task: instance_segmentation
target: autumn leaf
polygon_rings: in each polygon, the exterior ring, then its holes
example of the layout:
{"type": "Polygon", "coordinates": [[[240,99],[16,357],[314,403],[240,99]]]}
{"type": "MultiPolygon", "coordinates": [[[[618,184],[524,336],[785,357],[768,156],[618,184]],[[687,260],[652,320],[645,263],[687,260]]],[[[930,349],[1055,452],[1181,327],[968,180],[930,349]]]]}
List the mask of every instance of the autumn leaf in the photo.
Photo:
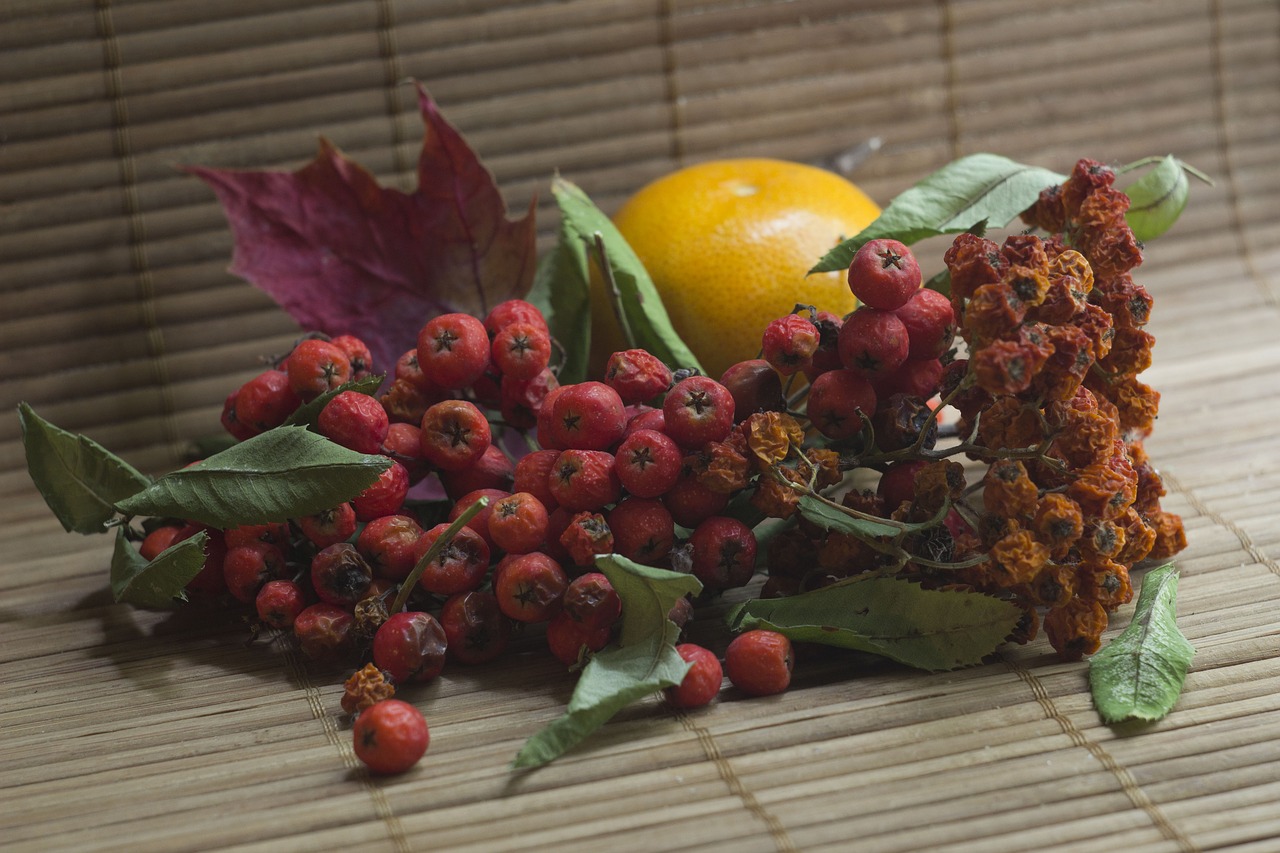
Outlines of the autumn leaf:
{"type": "Polygon", "coordinates": [[[418,330],[431,316],[459,311],[482,317],[499,301],[525,296],[531,286],[536,260],[533,203],[524,217],[512,221],[492,176],[458,132],[444,118],[426,89],[417,85],[426,134],[418,163],[418,188],[411,194],[380,186],[374,176],[322,137],[317,158],[296,172],[226,170],[192,166],[185,170],[207,182],[221,201],[235,241],[230,271],[265,291],[306,330],[357,335],[369,345],[378,372],[388,372],[402,353],[414,346],[418,330]]]}

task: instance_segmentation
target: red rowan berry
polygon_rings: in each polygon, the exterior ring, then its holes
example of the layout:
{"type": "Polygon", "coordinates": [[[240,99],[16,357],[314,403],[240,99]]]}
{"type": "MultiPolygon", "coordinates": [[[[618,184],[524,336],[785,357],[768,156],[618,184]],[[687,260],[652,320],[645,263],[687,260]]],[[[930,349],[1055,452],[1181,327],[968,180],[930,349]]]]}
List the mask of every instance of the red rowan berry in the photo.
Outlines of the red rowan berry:
{"type": "Polygon", "coordinates": [[[374,774],[392,774],[405,772],[416,764],[426,752],[429,744],[429,733],[427,724],[421,713],[411,705],[398,699],[386,699],[376,703],[358,715],[353,725],[354,750],[356,755],[374,774]]]}
{"type": "Polygon", "coordinates": [[[550,478],[560,451],[550,449],[531,452],[523,457],[516,463],[511,488],[512,492],[526,492],[531,494],[541,502],[548,512],[553,512],[559,505],[550,491],[550,478]]]}
{"type": "Polygon", "coordinates": [[[731,641],[725,652],[724,670],[731,682],[744,693],[750,696],[761,696],[782,693],[789,687],[794,664],[791,642],[786,636],[773,631],[758,629],[740,634],[731,641]]]}
{"type": "Polygon", "coordinates": [[[559,537],[559,542],[576,566],[583,568],[593,565],[596,556],[612,553],[614,540],[611,529],[602,514],[589,512],[578,512],[571,519],[568,525],[559,537]]]}
{"type": "Polygon", "coordinates": [[[903,323],[908,335],[910,359],[937,359],[950,350],[956,331],[956,318],[950,300],[939,292],[928,289],[921,289],[916,291],[908,301],[893,312],[903,323]]]}
{"type": "Polygon", "coordinates": [[[416,547],[423,530],[415,519],[407,515],[396,514],[380,517],[369,522],[360,533],[354,545],[370,567],[374,576],[396,580],[402,580],[410,574],[416,561],[416,547]]]}
{"type": "Polygon", "coordinates": [[[535,436],[539,446],[546,450],[562,450],[567,448],[559,438],[554,410],[556,400],[567,391],[569,386],[558,386],[549,390],[543,399],[541,407],[537,411],[535,436]]]}
{"type": "Polygon", "coordinates": [[[847,277],[850,289],[860,302],[873,308],[891,310],[901,307],[921,286],[922,276],[917,262],[910,250],[901,242],[888,239],[875,239],[864,244],[856,253],[849,268],[847,277]]]}
{"type": "Polygon", "coordinates": [[[642,429],[650,429],[665,434],[665,416],[661,408],[653,409],[645,408],[634,413],[629,419],[624,434],[624,438],[642,429]]]}
{"type": "Polygon", "coordinates": [[[354,498],[351,502],[357,520],[367,522],[379,517],[399,513],[403,506],[409,487],[409,476],[406,468],[398,462],[392,461],[389,467],[383,471],[375,482],[354,498]]]}
{"type": "Polygon", "coordinates": [[[722,376],[720,382],[730,393],[734,401],[735,421],[741,422],[753,414],[765,411],[785,412],[786,403],[779,374],[767,360],[753,359],[731,365],[722,376]]]}
{"type": "Polygon", "coordinates": [[[327,391],[341,386],[352,378],[352,367],[345,353],[331,343],[317,339],[307,339],[299,343],[289,355],[285,366],[291,388],[301,400],[308,401],[327,391]]]}
{"type": "Polygon", "coordinates": [[[617,501],[621,493],[621,485],[616,468],[615,457],[607,452],[591,450],[570,449],[563,451],[557,459],[549,480],[549,489],[556,502],[561,506],[573,511],[596,510],[617,501]]]}
{"type": "Polygon", "coordinates": [[[387,435],[378,451],[404,466],[411,484],[419,481],[429,473],[429,465],[422,453],[420,428],[414,424],[401,422],[394,422],[389,424],[387,435]]]}
{"type": "Polygon", "coordinates": [[[852,438],[861,432],[876,410],[877,400],[872,386],[864,377],[848,369],[825,372],[813,380],[807,402],[807,413],[814,427],[827,437],[837,441],[852,438]]]}
{"type": "Polygon", "coordinates": [[[687,528],[694,528],[707,519],[720,514],[728,505],[730,498],[728,494],[711,490],[699,482],[696,475],[690,473],[682,475],[673,486],[661,495],[661,500],[670,513],[675,523],[687,528]]]}
{"type": "Polygon", "coordinates": [[[536,427],[538,417],[550,392],[560,386],[558,380],[550,369],[544,369],[531,379],[521,380],[508,375],[503,375],[500,386],[500,411],[504,421],[514,429],[527,430],[536,427]]]}
{"type": "Polygon", "coordinates": [[[735,405],[733,397],[725,386],[706,376],[692,376],[677,383],[668,393],[663,402],[664,428],[667,435],[683,448],[690,449],[698,448],[710,441],[722,441],[729,434],[734,422],[735,405]]]}
{"type": "Polygon", "coordinates": [[[347,357],[352,369],[352,378],[359,379],[369,375],[373,369],[373,359],[370,349],[362,339],[350,334],[345,334],[331,338],[331,343],[342,351],[347,357]]]}
{"type": "Polygon", "coordinates": [[[618,447],[615,465],[618,478],[622,486],[633,495],[643,498],[659,497],[670,489],[680,477],[683,457],[676,443],[664,434],[653,430],[639,430],[626,437],[618,447]]]}
{"type": "Polygon", "coordinates": [[[768,323],[762,335],[762,350],[764,359],[779,373],[786,376],[808,369],[820,343],[819,331],[810,319],[795,313],[776,318],[768,323]]]}
{"type": "Polygon", "coordinates": [[[889,397],[896,391],[922,401],[928,400],[938,393],[945,373],[945,368],[939,359],[909,359],[888,376],[871,384],[879,397],[889,397]]]}
{"type": "Polygon", "coordinates": [[[428,613],[411,611],[392,614],[377,630],[372,643],[373,660],[377,667],[387,672],[395,683],[426,682],[439,675],[445,664],[447,638],[443,628],[435,617],[428,613]]]}
{"type": "Polygon", "coordinates": [[[511,489],[514,473],[514,466],[509,458],[498,445],[490,444],[475,463],[465,468],[438,472],[447,496],[452,500],[457,501],[467,494],[481,489],[507,491],[511,489]]]}
{"type": "Polygon", "coordinates": [[[342,542],[323,549],[312,558],[310,570],[312,586],[321,601],[350,608],[365,596],[372,579],[372,570],[353,544],[342,542]]]}
{"type": "Polygon", "coordinates": [[[333,397],[320,412],[317,418],[317,427],[320,433],[338,444],[361,453],[370,454],[378,453],[388,433],[389,418],[382,404],[374,397],[354,391],[344,391],[333,397]]]}
{"type": "Polygon", "coordinates": [[[271,627],[283,630],[291,629],[295,620],[305,607],[305,596],[300,586],[295,581],[278,579],[269,581],[262,586],[255,599],[255,609],[260,620],[271,627]]]}
{"type": "Polygon", "coordinates": [[[551,617],[546,627],[545,638],[549,649],[554,657],[566,666],[575,666],[585,654],[598,651],[607,645],[612,634],[608,627],[593,627],[585,623],[577,621],[564,612],[559,612],[551,617]]]}
{"type": "Polygon", "coordinates": [[[868,378],[889,375],[908,359],[910,348],[909,336],[905,324],[895,313],[860,305],[845,321],[842,327],[838,344],[841,362],[846,369],[855,371],[868,378]]]}
{"type": "Polygon", "coordinates": [[[588,572],[570,581],[563,596],[563,612],[572,619],[594,629],[602,628],[606,630],[610,629],[620,617],[622,608],[621,600],[608,578],[601,572],[588,572]]]}
{"type": "Polygon", "coordinates": [[[403,353],[397,361],[394,369],[393,380],[407,383],[422,394],[424,399],[431,403],[436,402],[445,394],[445,390],[436,384],[424,373],[415,347],[403,353]]]}
{"type": "Polygon", "coordinates": [[[714,592],[746,585],[754,574],[757,545],[756,537],[749,527],[736,519],[720,516],[715,516],[707,519],[697,526],[690,538],[693,549],[693,573],[703,584],[704,588],[714,592]]]}
{"type": "Polygon", "coordinates": [[[614,535],[613,551],[640,564],[656,566],[663,563],[674,544],[674,521],[670,512],[660,500],[642,498],[633,496],[622,499],[607,515],[607,522],[614,535]]]}
{"type": "Polygon", "coordinates": [[[511,557],[496,576],[494,589],[500,608],[505,615],[514,620],[528,623],[546,621],[559,611],[564,593],[568,585],[568,578],[558,563],[544,553],[537,551],[511,557]]]}
{"type": "MultiPolygon", "coordinates": [[[[490,563],[490,549],[484,537],[470,527],[463,526],[425,567],[418,584],[429,593],[446,596],[477,589],[483,582],[490,563]]],[[[421,560],[450,525],[446,523],[441,523],[424,532],[417,542],[415,553],[415,564],[421,560]]]]}
{"type": "Polygon", "coordinates": [[[545,326],[524,322],[518,322],[507,325],[498,331],[491,344],[491,357],[493,365],[505,376],[521,380],[531,380],[549,366],[551,352],[551,340],[545,326]]]}
{"type": "Polygon", "coordinates": [[[891,463],[878,482],[876,493],[886,512],[890,513],[903,503],[911,500],[915,492],[915,476],[929,464],[926,460],[906,460],[891,463]]]}
{"type": "Polygon", "coordinates": [[[465,664],[479,664],[493,660],[505,650],[510,637],[511,621],[501,612],[495,595],[488,591],[473,590],[452,595],[443,604],[439,619],[446,636],[449,658],[465,664]]]}
{"type": "Polygon", "coordinates": [[[615,390],[626,405],[643,403],[668,390],[672,380],[672,372],[660,359],[643,349],[633,349],[612,353],[605,370],[605,382],[615,390]]]}
{"type": "Polygon", "coordinates": [[[490,346],[488,335],[481,321],[467,314],[451,313],[438,316],[428,321],[420,331],[417,340],[417,359],[423,373],[432,384],[450,390],[466,388],[480,378],[489,366],[490,346]]]}
{"type": "Polygon", "coordinates": [[[604,383],[591,381],[565,387],[553,402],[550,426],[553,432],[554,444],[569,449],[602,451],[610,448],[620,440],[626,428],[627,419],[623,402],[617,391],[604,383]]]}
{"type": "Polygon", "coordinates": [[[172,544],[176,544],[190,538],[200,532],[205,532],[207,537],[204,549],[205,558],[200,571],[186,586],[187,591],[206,598],[212,598],[226,593],[226,585],[223,570],[223,565],[227,551],[224,535],[220,530],[199,523],[188,523],[176,534],[172,544]]]}
{"type": "Polygon", "coordinates": [[[225,399],[220,417],[220,423],[229,434],[238,441],[243,441],[257,434],[257,430],[247,423],[241,422],[236,410],[238,391],[232,391],[225,399]]]}
{"type": "Polygon", "coordinates": [[[492,505],[487,525],[490,538],[500,549],[514,553],[525,553],[538,549],[544,540],[547,532],[548,514],[544,505],[530,493],[518,492],[500,499],[492,505]]]}
{"type": "Polygon", "coordinates": [[[355,508],[349,503],[344,503],[311,516],[302,517],[296,521],[304,536],[316,547],[321,549],[347,540],[355,533],[357,526],[355,508]]]}
{"type": "Polygon", "coordinates": [[[285,522],[275,522],[262,524],[242,525],[227,529],[224,533],[225,542],[229,548],[245,545],[260,544],[272,545],[278,548],[283,552],[287,551],[289,544],[289,525],[285,522]]]}
{"type": "Polygon", "coordinates": [[[325,662],[336,660],[349,650],[353,641],[354,616],[350,611],[339,606],[322,602],[305,607],[296,617],[293,623],[294,634],[304,655],[315,660],[325,662]]]}
{"type": "Polygon", "coordinates": [[[528,323],[539,327],[544,331],[548,330],[545,317],[537,307],[528,301],[513,299],[500,303],[493,308],[484,319],[483,325],[489,338],[493,339],[506,327],[519,323],[528,323]]]}
{"type": "Polygon", "coordinates": [[[459,400],[445,400],[430,407],[424,415],[421,424],[422,455],[433,465],[444,470],[459,470],[477,464],[491,443],[491,433],[489,423],[480,409],[470,402],[459,400]]]}
{"type": "Polygon", "coordinates": [[[279,547],[260,542],[228,548],[223,563],[223,574],[227,589],[234,598],[243,603],[253,603],[261,587],[268,581],[283,577],[285,573],[285,559],[279,547]]]}
{"type": "Polygon", "coordinates": [[[291,386],[288,375],[281,370],[268,370],[243,384],[236,393],[235,414],[237,419],[257,432],[262,432],[283,424],[303,402],[291,386]]]}
{"type": "Polygon", "coordinates": [[[822,373],[842,367],[839,354],[839,334],[844,322],[842,318],[828,311],[819,311],[812,319],[819,332],[819,347],[812,357],[810,366],[805,373],[811,380],[822,373]]]}
{"type": "Polygon", "coordinates": [[[161,553],[177,541],[178,534],[183,530],[180,525],[163,525],[149,532],[140,544],[139,549],[140,556],[147,561],[153,560],[161,553]]]}
{"type": "Polygon", "coordinates": [[[682,659],[691,665],[680,684],[674,687],[665,688],[664,695],[667,702],[674,707],[687,710],[702,707],[710,703],[719,692],[723,681],[723,670],[719,659],[709,650],[701,646],[686,643],[678,645],[674,648],[682,659]]]}

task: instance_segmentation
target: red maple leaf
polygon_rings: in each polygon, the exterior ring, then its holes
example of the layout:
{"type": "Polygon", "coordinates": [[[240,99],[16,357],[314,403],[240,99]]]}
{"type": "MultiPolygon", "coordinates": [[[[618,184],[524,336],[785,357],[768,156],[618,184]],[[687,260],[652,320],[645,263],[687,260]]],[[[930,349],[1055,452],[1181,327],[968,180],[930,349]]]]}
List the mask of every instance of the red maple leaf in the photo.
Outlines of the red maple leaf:
{"type": "Polygon", "coordinates": [[[426,134],[418,163],[418,188],[411,194],[380,186],[374,176],[321,137],[317,158],[296,172],[226,170],[192,166],[186,169],[213,188],[229,221],[235,244],[230,271],[265,291],[306,330],[359,336],[370,346],[376,371],[391,373],[397,358],[415,345],[417,332],[428,319],[441,313],[463,312],[482,317],[501,300],[523,297],[531,286],[536,260],[534,204],[522,219],[511,220],[493,177],[458,132],[444,118],[426,89],[417,85],[426,134]]]}

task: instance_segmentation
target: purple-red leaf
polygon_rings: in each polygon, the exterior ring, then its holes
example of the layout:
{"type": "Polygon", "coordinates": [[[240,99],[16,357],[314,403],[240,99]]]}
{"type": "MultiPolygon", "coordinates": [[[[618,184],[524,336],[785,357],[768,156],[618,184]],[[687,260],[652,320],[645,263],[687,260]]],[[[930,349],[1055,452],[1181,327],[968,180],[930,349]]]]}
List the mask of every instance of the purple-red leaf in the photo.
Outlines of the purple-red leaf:
{"type": "Polygon", "coordinates": [[[373,175],[322,138],[316,158],[297,172],[245,171],[188,167],[214,190],[225,211],[236,243],[230,270],[271,295],[305,330],[358,335],[370,346],[377,372],[391,372],[399,355],[414,346],[419,328],[434,315],[458,311],[483,317],[497,302],[526,295],[532,283],[536,253],[533,207],[521,219],[508,219],[506,206],[492,176],[460,135],[445,119],[421,84],[418,96],[426,131],[418,165],[418,187],[411,195],[379,185],[373,175]]]}

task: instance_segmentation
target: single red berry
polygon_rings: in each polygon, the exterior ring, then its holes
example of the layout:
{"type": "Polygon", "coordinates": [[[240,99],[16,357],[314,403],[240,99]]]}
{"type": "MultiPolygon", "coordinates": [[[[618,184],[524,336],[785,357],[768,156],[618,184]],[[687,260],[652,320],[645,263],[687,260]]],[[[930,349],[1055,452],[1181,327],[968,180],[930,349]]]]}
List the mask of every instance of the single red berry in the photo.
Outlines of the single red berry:
{"type": "Polygon", "coordinates": [[[456,594],[448,598],[442,606],[439,618],[445,632],[449,658],[465,664],[480,664],[495,659],[504,651],[509,641],[511,622],[500,610],[496,596],[492,592],[475,590],[456,594]]]}
{"type": "Polygon", "coordinates": [[[494,339],[505,327],[519,323],[528,323],[539,327],[544,331],[548,331],[545,317],[535,305],[524,300],[512,299],[498,304],[489,313],[484,320],[483,324],[489,338],[494,339]]]}
{"type": "Polygon", "coordinates": [[[624,438],[642,429],[650,429],[664,434],[665,424],[665,416],[661,408],[638,407],[629,418],[624,434],[624,438]]]}
{"type": "Polygon", "coordinates": [[[593,629],[603,628],[610,629],[620,617],[622,608],[621,599],[607,577],[601,572],[588,572],[570,581],[563,597],[563,611],[568,617],[593,629]]]}
{"type": "Polygon", "coordinates": [[[444,397],[437,395],[428,395],[403,379],[394,379],[385,390],[378,394],[377,399],[386,411],[390,422],[418,425],[427,409],[444,397]]]}
{"type": "Polygon", "coordinates": [[[889,239],[876,239],[865,243],[855,255],[848,271],[848,282],[851,290],[861,303],[884,310],[892,310],[902,306],[921,286],[922,276],[917,262],[910,250],[901,242],[889,239]]]}
{"type": "Polygon", "coordinates": [[[465,388],[481,378],[488,366],[490,358],[490,344],[488,335],[481,321],[467,314],[451,313],[432,318],[419,332],[417,343],[417,358],[423,373],[430,382],[442,388],[451,390],[465,388]]]}
{"type": "Polygon", "coordinates": [[[549,390],[543,399],[541,406],[538,410],[536,421],[536,438],[539,445],[546,450],[561,450],[566,449],[566,445],[560,440],[555,419],[555,402],[571,386],[558,386],[549,390]]]}
{"type": "Polygon", "coordinates": [[[559,538],[559,543],[565,550],[574,564],[579,567],[587,567],[594,565],[595,556],[612,553],[614,540],[607,522],[601,514],[583,511],[576,513],[559,538]]]}
{"type": "Polygon", "coordinates": [[[400,463],[405,467],[411,484],[416,483],[425,477],[430,471],[429,464],[422,452],[421,441],[421,431],[419,426],[410,423],[396,422],[389,424],[387,435],[379,452],[400,463]]]}
{"type": "Polygon", "coordinates": [[[203,524],[188,523],[174,536],[173,545],[186,540],[200,532],[205,532],[207,537],[204,548],[205,558],[201,569],[193,579],[187,583],[186,590],[202,598],[214,598],[226,592],[226,585],[223,570],[223,565],[227,551],[223,532],[203,524]]]}
{"type": "Polygon", "coordinates": [[[607,515],[607,522],[614,535],[613,551],[640,564],[658,566],[664,562],[674,544],[674,521],[670,512],[660,500],[632,496],[622,499],[607,515]]]}
{"type": "Polygon", "coordinates": [[[908,334],[910,359],[938,359],[949,350],[956,332],[956,316],[950,299],[939,292],[929,289],[921,289],[916,291],[904,305],[893,312],[902,321],[908,334]]]}
{"type": "Polygon", "coordinates": [[[500,549],[514,553],[525,553],[538,549],[546,538],[548,514],[544,505],[530,493],[517,492],[494,503],[488,521],[488,529],[491,539],[500,549]]]}
{"type": "Polygon", "coordinates": [[[419,361],[416,347],[402,354],[396,363],[393,376],[395,380],[407,382],[423,394],[431,403],[436,402],[446,393],[444,389],[437,385],[425,374],[419,361]]]}
{"type": "Polygon", "coordinates": [[[705,589],[719,591],[746,585],[754,574],[757,542],[753,531],[743,522],[725,516],[713,516],[700,523],[689,538],[693,549],[693,574],[702,582],[705,589]]]}
{"type": "Polygon", "coordinates": [[[293,623],[293,631],[302,651],[308,657],[322,662],[335,661],[349,649],[353,641],[354,616],[350,611],[339,606],[322,602],[307,607],[298,614],[293,623]]]}
{"type": "MultiPolygon", "coordinates": [[[[490,561],[490,549],[484,538],[470,527],[462,527],[426,566],[419,582],[420,586],[428,592],[439,595],[450,595],[476,589],[483,583],[490,561]]],[[[415,551],[415,563],[423,557],[450,525],[442,523],[426,531],[418,541],[415,551]]]]}
{"type": "Polygon", "coordinates": [[[677,444],[663,433],[648,429],[637,431],[626,437],[618,447],[615,464],[617,475],[622,486],[634,496],[645,498],[657,498],[672,488],[680,477],[683,461],[683,457],[677,444]]]}
{"type": "Polygon", "coordinates": [[[551,473],[560,454],[558,450],[540,450],[525,455],[516,463],[511,488],[512,492],[527,492],[537,498],[550,513],[559,506],[549,488],[551,473]]]}
{"type": "Polygon", "coordinates": [[[678,645],[674,648],[682,659],[691,664],[690,668],[679,685],[664,689],[664,697],[669,704],[680,709],[692,709],[702,707],[710,703],[719,693],[723,680],[723,671],[720,661],[713,652],[701,646],[687,643],[678,645]]]}
{"type": "Polygon", "coordinates": [[[509,491],[512,484],[514,469],[510,458],[496,445],[490,444],[475,463],[465,468],[453,470],[441,471],[439,475],[447,496],[455,502],[468,493],[483,489],[509,491]]]}
{"type": "Polygon", "coordinates": [[[883,502],[887,513],[895,510],[903,503],[913,499],[915,492],[915,475],[929,464],[926,460],[905,460],[890,464],[879,480],[876,492],[883,502]]]}
{"type": "Polygon", "coordinates": [[[696,449],[712,441],[722,441],[731,430],[734,422],[734,399],[726,387],[706,376],[695,375],[678,382],[668,393],[663,402],[665,432],[683,448],[696,449]]]}
{"type": "Polygon", "coordinates": [[[482,497],[487,498],[489,503],[466,523],[466,527],[477,533],[483,538],[491,553],[499,549],[488,531],[488,521],[492,514],[496,502],[510,495],[508,491],[498,489],[484,488],[467,493],[458,499],[448,513],[447,519],[450,523],[455,520],[482,497]]]}
{"type": "Polygon", "coordinates": [[[228,548],[223,564],[223,574],[227,589],[234,598],[243,603],[253,603],[263,585],[270,581],[283,577],[286,571],[284,554],[275,546],[260,542],[228,548]]]}
{"type": "Polygon", "coordinates": [[[876,409],[877,398],[871,384],[859,374],[846,369],[825,372],[813,380],[807,402],[807,413],[813,425],[828,438],[841,441],[856,436],[873,415],[876,409]]]}
{"type": "Polygon", "coordinates": [[[839,344],[840,359],[845,368],[856,371],[867,377],[883,376],[891,373],[907,360],[909,352],[909,340],[907,330],[901,319],[892,312],[862,306],[846,319],[840,331],[839,344]]]}
{"type": "Polygon", "coordinates": [[[257,432],[262,432],[283,424],[303,402],[291,386],[288,375],[280,370],[268,370],[243,384],[236,393],[235,411],[237,419],[257,432]]]}
{"type": "Polygon", "coordinates": [[[496,574],[494,589],[500,608],[505,615],[514,620],[527,623],[546,621],[559,611],[564,593],[568,585],[568,578],[558,563],[544,553],[537,551],[511,557],[496,574]]]}
{"type": "Polygon", "coordinates": [[[242,525],[227,529],[224,533],[226,543],[229,548],[260,543],[275,546],[283,552],[287,552],[290,537],[289,526],[286,522],[277,522],[251,525],[242,525]]]}
{"type": "Polygon", "coordinates": [[[395,580],[402,580],[410,574],[416,562],[417,544],[423,533],[422,528],[414,518],[407,515],[396,514],[377,518],[365,525],[356,540],[355,547],[370,567],[374,576],[395,580]]]}
{"type": "Polygon", "coordinates": [[[946,369],[938,358],[930,359],[909,359],[892,373],[871,382],[879,399],[885,399],[896,393],[902,393],[921,400],[927,400],[937,394],[946,369]]]}
{"type": "Polygon", "coordinates": [[[602,382],[590,381],[564,387],[552,403],[550,426],[555,444],[567,449],[603,451],[609,449],[621,439],[627,423],[625,406],[617,391],[602,382]]]}
{"type": "Polygon", "coordinates": [[[500,400],[499,407],[504,421],[513,428],[519,430],[528,430],[536,427],[539,415],[550,392],[559,387],[559,381],[550,369],[544,369],[530,379],[517,379],[508,375],[503,376],[500,385],[500,400]]]}
{"type": "Polygon", "coordinates": [[[351,608],[365,596],[372,580],[372,570],[353,544],[343,542],[328,547],[320,551],[312,558],[310,573],[313,589],[322,602],[351,608]]]}
{"type": "Polygon", "coordinates": [[[559,506],[575,511],[594,511],[617,501],[621,493],[621,485],[616,469],[615,456],[603,451],[569,449],[562,452],[558,457],[549,479],[549,490],[559,506]]]}
{"type": "Polygon", "coordinates": [[[608,627],[596,628],[582,622],[577,621],[564,612],[560,612],[551,617],[545,629],[545,638],[549,649],[555,658],[566,666],[572,667],[581,661],[586,654],[601,650],[607,645],[611,637],[611,632],[608,627]]]}
{"type": "Polygon", "coordinates": [[[753,359],[732,364],[722,376],[720,382],[730,393],[734,401],[735,423],[744,420],[752,414],[765,411],[785,411],[786,405],[780,376],[770,363],[763,359],[753,359]]]}
{"type": "Polygon", "coordinates": [[[627,405],[642,403],[652,399],[669,388],[672,380],[672,372],[660,359],[643,349],[632,349],[613,353],[605,368],[605,382],[616,391],[627,405]]]}
{"type": "Polygon", "coordinates": [[[295,620],[305,607],[305,596],[300,586],[292,580],[269,580],[259,591],[255,600],[256,611],[260,620],[271,627],[283,630],[291,629],[295,620]]]}
{"type": "Polygon", "coordinates": [[[812,320],[819,331],[820,342],[818,349],[814,354],[806,373],[810,380],[822,373],[842,367],[839,352],[839,335],[843,325],[843,318],[827,311],[819,311],[812,320]]]}
{"type": "Polygon", "coordinates": [[[390,466],[381,473],[378,479],[355,498],[351,502],[357,520],[367,522],[379,517],[400,513],[409,489],[409,477],[407,469],[398,462],[392,461],[390,466]]]}
{"type": "Polygon", "coordinates": [[[545,326],[524,322],[518,322],[502,327],[494,337],[491,346],[492,364],[504,375],[523,380],[530,380],[547,368],[550,361],[551,351],[551,340],[545,326]]]}
{"type": "Polygon", "coordinates": [[[299,343],[289,355],[285,364],[290,385],[295,394],[304,401],[308,401],[349,381],[352,377],[352,367],[345,353],[331,343],[317,339],[307,339],[299,343]]]}
{"type": "MultiPolygon", "coordinates": [[[[572,559],[567,550],[559,541],[571,523],[576,513],[563,507],[558,507],[549,513],[546,539],[541,550],[563,566],[572,564],[572,559]]],[[[497,571],[495,568],[495,583],[497,571]]]]}
{"type": "Polygon", "coordinates": [[[445,400],[430,407],[425,413],[420,426],[423,456],[433,465],[444,470],[459,470],[477,464],[491,443],[491,432],[489,424],[482,411],[475,404],[462,400],[445,400]]]}
{"type": "Polygon", "coordinates": [[[398,699],[383,699],[360,713],[353,725],[354,750],[356,755],[374,774],[394,774],[408,771],[423,757],[429,745],[429,731],[424,716],[413,706],[398,699]]]}
{"type": "Polygon", "coordinates": [[[357,526],[355,508],[349,503],[343,503],[338,506],[311,516],[301,517],[296,521],[304,536],[317,548],[322,549],[331,545],[346,541],[355,533],[357,526]]]}
{"type": "Polygon", "coordinates": [[[794,313],[774,319],[766,326],[762,338],[763,358],[782,375],[788,376],[808,368],[820,342],[819,330],[810,319],[794,313]]]}
{"type": "Polygon", "coordinates": [[[143,559],[150,561],[155,559],[161,553],[177,541],[177,537],[182,530],[182,526],[174,525],[164,525],[156,528],[146,535],[139,547],[139,552],[143,559]]]}
{"type": "Polygon", "coordinates": [[[684,473],[670,489],[662,495],[662,500],[677,525],[688,528],[694,528],[707,519],[724,511],[730,500],[729,494],[712,490],[701,484],[693,474],[684,473]]]}
{"type": "Polygon", "coordinates": [[[238,391],[233,391],[225,399],[219,422],[227,432],[238,441],[243,441],[259,433],[251,424],[241,421],[236,409],[238,398],[238,391]]]}
{"type": "Polygon", "coordinates": [[[387,672],[395,683],[426,682],[439,675],[445,664],[447,640],[444,629],[435,617],[426,612],[411,611],[392,614],[376,631],[372,646],[373,661],[378,668],[387,672]]]}
{"type": "Polygon", "coordinates": [[[762,629],[756,629],[737,635],[725,651],[724,669],[730,680],[739,690],[750,696],[761,696],[782,693],[789,687],[794,664],[792,647],[789,639],[780,633],[762,629]]]}
{"type": "Polygon", "coordinates": [[[358,337],[350,334],[345,334],[331,338],[331,343],[343,351],[351,365],[354,379],[359,379],[371,374],[373,367],[373,360],[371,352],[366,343],[358,337]]]}
{"type": "Polygon", "coordinates": [[[336,395],[326,404],[317,417],[317,427],[320,433],[340,445],[360,453],[371,454],[378,453],[388,433],[390,422],[386,411],[376,397],[353,391],[345,391],[336,395]]]}

